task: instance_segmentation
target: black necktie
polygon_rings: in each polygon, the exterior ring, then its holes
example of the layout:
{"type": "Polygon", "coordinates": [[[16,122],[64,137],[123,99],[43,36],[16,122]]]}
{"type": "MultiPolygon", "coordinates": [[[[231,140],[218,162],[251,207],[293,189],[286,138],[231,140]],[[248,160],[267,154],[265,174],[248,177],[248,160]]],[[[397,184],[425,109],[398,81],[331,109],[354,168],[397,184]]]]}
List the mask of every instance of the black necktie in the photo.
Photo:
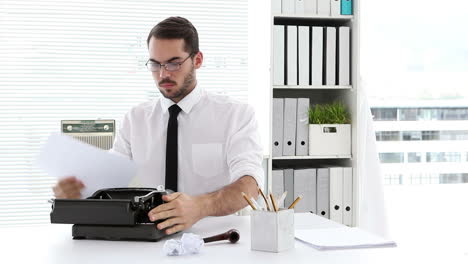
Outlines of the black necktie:
{"type": "Polygon", "coordinates": [[[178,126],[177,117],[181,110],[181,109],[176,103],[169,108],[170,117],[169,118],[167,132],[166,157],[166,165],[165,188],[172,190],[177,193],[177,185],[178,155],[178,126]]]}

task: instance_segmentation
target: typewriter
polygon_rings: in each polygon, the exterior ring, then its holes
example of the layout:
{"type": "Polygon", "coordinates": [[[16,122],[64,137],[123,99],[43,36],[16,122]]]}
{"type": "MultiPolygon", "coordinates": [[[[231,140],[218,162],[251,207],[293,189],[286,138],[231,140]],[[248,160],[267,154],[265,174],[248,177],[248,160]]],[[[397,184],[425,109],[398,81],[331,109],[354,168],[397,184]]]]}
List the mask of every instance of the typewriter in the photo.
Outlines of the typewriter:
{"type": "Polygon", "coordinates": [[[93,239],[116,240],[126,240],[157,241],[166,236],[164,230],[158,230],[155,225],[162,221],[151,222],[147,215],[150,210],[163,203],[162,196],[173,192],[170,190],[165,190],[163,186],[159,186],[156,188],[117,188],[101,189],[97,191],[91,196],[85,199],[51,199],[52,206],[52,210],[50,214],[51,223],[68,224],[74,224],[72,228],[72,235],[74,239],[93,239]]]}

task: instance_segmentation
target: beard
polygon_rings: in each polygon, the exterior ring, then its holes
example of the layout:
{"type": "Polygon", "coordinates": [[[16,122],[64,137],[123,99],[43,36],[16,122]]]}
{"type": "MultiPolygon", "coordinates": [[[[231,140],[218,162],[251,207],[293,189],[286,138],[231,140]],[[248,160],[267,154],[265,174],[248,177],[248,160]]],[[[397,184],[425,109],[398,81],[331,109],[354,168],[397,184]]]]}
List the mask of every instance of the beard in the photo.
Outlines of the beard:
{"type": "Polygon", "coordinates": [[[159,85],[163,84],[164,83],[171,83],[176,85],[177,84],[173,81],[168,79],[164,79],[159,82],[158,88],[163,96],[168,99],[181,99],[191,92],[190,87],[193,83],[195,79],[195,72],[193,64],[192,67],[190,71],[184,78],[183,82],[181,86],[178,90],[176,90],[174,94],[170,95],[165,92],[164,89],[159,88],[159,85]]]}

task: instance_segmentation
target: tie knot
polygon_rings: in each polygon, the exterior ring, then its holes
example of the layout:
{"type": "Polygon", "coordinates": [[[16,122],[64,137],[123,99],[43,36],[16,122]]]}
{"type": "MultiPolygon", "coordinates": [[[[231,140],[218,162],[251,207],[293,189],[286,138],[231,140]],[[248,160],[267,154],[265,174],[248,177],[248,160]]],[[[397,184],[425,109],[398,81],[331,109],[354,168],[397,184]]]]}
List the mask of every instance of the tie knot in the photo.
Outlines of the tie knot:
{"type": "Polygon", "coordinates": [[[170,116],[175,116],[173,115],[177,116],[180,113],[181,109],[177,104],[172,104],[174,105],[170,106],[168,110],[169,110],[170,116]]]}

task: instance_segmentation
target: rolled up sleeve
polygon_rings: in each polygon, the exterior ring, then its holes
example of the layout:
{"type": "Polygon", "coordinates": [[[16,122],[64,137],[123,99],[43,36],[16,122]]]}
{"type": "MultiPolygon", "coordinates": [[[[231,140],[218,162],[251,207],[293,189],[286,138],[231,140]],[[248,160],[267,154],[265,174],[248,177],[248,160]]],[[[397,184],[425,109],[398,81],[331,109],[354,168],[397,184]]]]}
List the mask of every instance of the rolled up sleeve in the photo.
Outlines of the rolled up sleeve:
{"type": "Polygon", "coordinates": [[[247,105],[243,112],[239,114],[240,116],[232,134],[228,137],[226,153],[227,155],[227,163],[228,163],[231,180],[233,182],[246,175],[252,176],[256,181],[258,186],[263,189],[264,181],[264,171],[262,166],[263,154],[260,137],[258,129],[258,124],[253,109],[247,105]]]}

